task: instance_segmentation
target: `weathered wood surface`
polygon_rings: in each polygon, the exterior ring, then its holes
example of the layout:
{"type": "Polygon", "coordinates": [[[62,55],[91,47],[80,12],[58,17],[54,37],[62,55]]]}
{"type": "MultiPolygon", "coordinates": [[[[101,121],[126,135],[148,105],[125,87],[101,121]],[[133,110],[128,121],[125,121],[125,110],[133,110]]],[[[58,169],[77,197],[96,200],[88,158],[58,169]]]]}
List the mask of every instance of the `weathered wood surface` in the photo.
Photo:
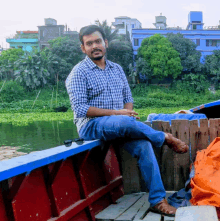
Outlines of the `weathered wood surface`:
{"type": "MultiPolygon", "coordinates": [[[[162,216],[155,213],[149,212],[150,203],[148,201],[149,194],[145,192],[139,192],[141,193],[137,193],[126,195],[125,195],[117,200],[116,203],[111,205],[96,215],[96,220],[99,221],[137,221],[144,220],[159,221],[166,220],[166,221],[170,220],[174,220],[173,217],[163,217],[163,220],[162,216]]],[[[175,192],[173,191],[170,191],[166,192],[166,198],[167,198],[175,192]]]]}
{"type": "Polygon", "coordinates": [[[207,221],[218,221],[218,219],[216,209],[214,206],[192,206],[188,207],[184,207],[178,208],[176,214],[175,221],[207,221]]]}
{"type": "MultiPolygon", "coordinates": [[[[194,162],[196,155],[197,151],[207,148],[210,143],[218,136],[220,136],[220,119],[200,119],[199,124],[197,120],[190,121],[186,120],[172,120],[172,124],[170,126],[169,122],[159,121],[153,121],[151,126],[155,129],[166,132],[171,133],[176,137],[184,141],[191,146],[192,159],[194,162]]],[[[184,187],[185,183],[188,179],[190,170],[190,164],[191,164],[189,152],[184,154],[177,154],[164,145],[161,150],[161,154],[160,156],[155,152],[160,167],[162,179],[166,190],[179,190],[184,187]]],[[[121,154],[122,164],[122,174],[124,181],[124,188],[126,194],[137,192],[146,192],[146,187],[144,181],[138,168],[137,162],[136,158],[131,160],[132,156],[124,150],[119,154],[121,154]]],[[[149,122],[145,124],[149,124],[149,122]]]]}

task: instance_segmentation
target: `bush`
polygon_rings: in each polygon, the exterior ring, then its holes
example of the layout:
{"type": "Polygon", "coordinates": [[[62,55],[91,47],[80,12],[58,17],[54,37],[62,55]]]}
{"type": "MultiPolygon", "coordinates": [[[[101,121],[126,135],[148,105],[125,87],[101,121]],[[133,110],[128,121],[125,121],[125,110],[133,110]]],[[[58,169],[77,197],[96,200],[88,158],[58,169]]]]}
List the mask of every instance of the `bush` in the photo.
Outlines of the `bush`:
{"type": "Polygon", "coordinates": [[[3,102],[11,103],[12,102],[24,99],[25,95],[25,90],[18,82],[12,80],[8,81],[0,82],[0,101],[3,102]]]}

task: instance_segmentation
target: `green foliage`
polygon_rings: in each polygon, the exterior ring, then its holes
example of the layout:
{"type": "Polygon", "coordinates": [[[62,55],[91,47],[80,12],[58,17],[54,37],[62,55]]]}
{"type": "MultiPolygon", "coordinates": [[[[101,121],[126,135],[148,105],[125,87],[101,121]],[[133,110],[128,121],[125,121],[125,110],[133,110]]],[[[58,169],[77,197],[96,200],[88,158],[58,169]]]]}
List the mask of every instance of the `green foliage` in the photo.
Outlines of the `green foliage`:
{"type": "MultiPolygon", "coordinates": [[[[199,105],[210,102],[220,99],[220,91],[218,91],[214,94],[213,94],[207,89],[208,85],[207,83],[205,90],[203,92],[197,93],[194,91],[189,87],[185,87],[186,85],[188,83],[184,83],[186,84],[184,85],[177,84],[169,88],[165,88],[157,86],[148,86],[145,84],[139,84],[133,89],[132,90],[132,94],[134,98],[134,107],[139,109],[140,108],[161,108],[184,107],[182,106],[188,107],[188,109],[192,108],[199,105]]],[[[180,81],[177,82],[180,83],[180,81]]]]}
{"type": "Polygon", "coordinates": [[[189,72],[195,73],[201,71],[201,66],[202,68],[200,61],[201,56],[201,52],[196,50],[197,45],[191,40],[186,38],[181,34],[180,33],[176,34],[171,33],[167,34],[167,39],[171,42],[174,49],[179,52],[179,55],[181,60],[181,64],[183,68],[182,72],[185,73],[191,73],[189,72]]]}
{"type": "Polygon", "coordinates": [[[200,93],[204,93],[206,89],[207,90],[210,85],[209,81],[208,81],[206,76],[202,74],[197,74],[191,73],[183,75],[182,80],[178,80],[173,82],[173,88],[174,88],[179,92],[186,91],[190,93],[195,93],[193,92],[200,93]]]}
{"type": "Polygon", "coordinates": [[[98,20],[97,19],[98,26],[103,28],[107,41],[108,39],[109,44],[112,40],[119,39],[118,30],[119,29],[117,29],[112,32],[112,26],[109,26],[107,22],[107,20],[104,20],[102,23],[98,20]]]}
{"type": "Polygon", "coordinates": [[[179,54],[172,46],[171,42],[166,38],[159,34],[155,34],[155,35],[148,38],[145,38],[142,42],[141,46],[138,50],[138,56],[143,58],[151,69],[152,76],[159,79],[164,79],[164,78],[169,76],[175,79],[179,75],[180,75],[182,70],[181,61],[179,55],[179,54]]]}
{"type": "Polygon", "coordinates": [[[146,82],[146,83],[150,83],[149,82],[152,77],[152,72],[150,66],[150,64],[146,62],[143,58],[139,57],[137,61],[136,62],[136,67],[137,73],[138,73],[145,76],[146,82]]]}
{"type": "Polygon", "coordinates": [[[73,67],[74,66],[84,58],[84,56],[81,50],[80,45],[80,41],[77,39],[71,39],[67,37],[59,37],[50,41],[49,40],[50,46],[50,48],[47,48],[41,52],[41,54],[46,61],[47,63],[47,69],[50,74],[50,79],[48,79],[48,82],[53,85],[57,84],[57,79],[63,81],[66,79],[70,72],[73,67]]]}
{"type": "Polygon", "coordinates": [[[40,52],[34,53],[29,53],[27,52],[22,56],[15,62],[15,66],[17,69],[15,72],[16,80],[17,80],[28,90],[32,90],[37,88],[42,87],[47,84],[47,78],[50,74],[46,68],[46,62],[41,55],[40,52]]]}
{"type": "Polygon", "coordinates": [[[121,65],[124,71],[128,76],[129,73],[129,64],[132,63],[133,59],[133,50],[132,45],[130,42],[126,41],[116,40],[112,40],[109,44],[109,46],[107,50],[107,55],[108,59],[112,61],[121,65]]]}
{"type": "Polygon", "coordinates": [[[16,69],[14,63],[16,61],[24,54],[24,51],[21,49],[9,49],[5,51],[2,51],[0,58],[0,76],[1,80],[5,79],[9,80],[14,78],[14,70],[16,69]]]}
{"type": "Polygon", "coordinates": [[[206,72],[210,78],[212,83],[214,84],[216,89],[220,88],[220,50],[214,50],[212,55],[207,55],[205,61],[205,68],[206,72]]]}
{"type": "Polygon", "coordinates": [[[9,103],[17,101],[23,99],[25,95],[25,91],[23,87],[16,82],[16,81],[11,80],[9,81],[0,82],[0,102],[5,102],[9,103]]]}

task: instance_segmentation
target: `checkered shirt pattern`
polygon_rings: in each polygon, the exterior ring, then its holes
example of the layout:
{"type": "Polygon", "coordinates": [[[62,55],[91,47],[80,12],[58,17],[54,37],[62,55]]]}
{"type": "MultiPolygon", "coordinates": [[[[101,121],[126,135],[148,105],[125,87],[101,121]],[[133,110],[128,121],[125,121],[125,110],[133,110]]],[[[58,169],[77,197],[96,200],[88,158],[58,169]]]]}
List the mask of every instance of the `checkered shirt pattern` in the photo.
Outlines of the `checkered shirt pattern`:
{"type": "Polygon", "coordinates": [[[106,66],[104,70],[100,68],[86,55],[86,58],[74,67],[69,75],[66,80],[66,86],[69,96],[71,104],[71,107],[74,113],[74,123],[76,124],[78,132],[85,123],[86,123],[93,118],[86,116],[88,110],[90,106],[105,109],[112,109],[116,110],[123,109],[125,103],[133,103],[133,99],[131,93],[125,74],[121,66],[106,59],[106,66]]]}

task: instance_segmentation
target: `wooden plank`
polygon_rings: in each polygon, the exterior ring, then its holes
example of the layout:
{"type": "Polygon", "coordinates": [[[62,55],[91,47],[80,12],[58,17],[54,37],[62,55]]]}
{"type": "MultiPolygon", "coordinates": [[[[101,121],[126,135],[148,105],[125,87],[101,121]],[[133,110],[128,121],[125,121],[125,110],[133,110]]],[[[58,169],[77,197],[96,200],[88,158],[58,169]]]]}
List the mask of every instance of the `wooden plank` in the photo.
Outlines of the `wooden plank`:
{"type": "Polygon", "coordinates": [[[130,221],[134,219],[140,209],[140,207],[141,209],[147,200],[148,202],[148,194],[146,193],[144,194],[143,194],[141,198],[133,205],[121,215],[115,220],[120,221],[130,221]]]}
{"type": "Polygon", "coordinates": [[[196,155],[196,153],[199,148],[198,146],[199,134],[198,120],[193,120],[189,122],[190,126],[190,139],[191,149],[192,159],[194,162],[196,155]]]}
{"type": "Polygon", "coordinates": [[[137,213],[134,218],[135,221],[140,219],[144,219],[142,218],[146,215],[148,208],[149,210],[150,204],[148,200],[149,195],[147,192],[146,195],[143,196],[143,200],[145,200],[145,202],[142,206],[137,213]]]}
{"type": "Polygon", "coordinates": [[[218,219],[216,209],[214,206],[191,206],[187,207],[182,207],[178,208],[176,212],[175,221],[207,221],[205,220],[212,221],[218,221],[218,219]]]}
{"type": "MultiPolygon", "coordinates": [[[[185,183],[188,179],[190,170],[189,169],[190,165],[190,161],[189,150],[188,152],[184,154],[180,154],[174,153],[174,190],[179,190],[183,188],[184,188],[185,183]]],[[[187,120],[172,120],[171,123],[172,134],[177,138],[180,139],[189,145],[189,121],[187,120]]]]}
{"type": "MultiPolygon", "coordinates": [[[[166,190],[173,190],[174,188],[174,166],[173,168],[174,162],[174,154],[172,150],[166,145],[163,145],[161,153],[161,166],[160,164],[161,175],[165,189],[166,190]]],[[[162,130],[167,133],[171,133],[171,129],[170,124],[169,122],[162,121],[164,122],[161,122],[162,130]]]]}
{"type": "Polygon", "coordinates": [[[131,207],[142,195],[140,194],[134,194],[136,195],[130,194],[132,195],[128,195],[128,197],[124,200],[117,204],[113,204],[108,207],[104,210],[97,214],[95,217],[97,221],[103,221],[114,220],[131,207]]]}
{"type": "Polygon", "coordinates": [[[124,189],[125,194],[128,194],[136,192],[140,192],[141,190],[140,182],[139,171],[137,160],[137,159],[131,156],[131,154],[126,151],[122,146],[119,151],[120,153],[121,159],[122,175],[123,179],[124,189]]]}
{"type": "Polygon", "coordinates": [[[206,149],[208,147],[209,143],[209,132],[208,123],[208,119],[200,119],[200,126],[199,130],[200,130],[198,141],[198,148],[199,150],[206,149]]]}
{"type": "Polygon", "coordinates": [[[209,120],[210,126],[209,124],[210,136],[210,144],[216,137],[220,136],[220,119],[211,119],[209,120]]]}
{"type": "Polygon", "coordinates": [[[164,216],[164,221],[171,221],[175,220],[175,217],[172,217],[164,216]]]}
{"type": "Polygon", "coordinates": [[[160,214],[152,213],[154,212],[149,212],[145,218],[144,217],[143,221],[161,221],[161,217],[162,218],[160,214]]]}

